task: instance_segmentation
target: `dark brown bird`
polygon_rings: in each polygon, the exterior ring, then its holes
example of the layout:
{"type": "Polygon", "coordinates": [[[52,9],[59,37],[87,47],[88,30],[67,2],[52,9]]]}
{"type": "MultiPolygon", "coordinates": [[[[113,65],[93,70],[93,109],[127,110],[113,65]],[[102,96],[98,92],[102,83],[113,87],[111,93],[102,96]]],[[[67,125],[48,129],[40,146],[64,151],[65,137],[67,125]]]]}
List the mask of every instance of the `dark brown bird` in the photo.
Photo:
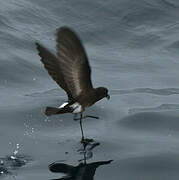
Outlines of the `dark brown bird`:
{"type": "Polygon", "coordinates": [[[94,116],[82,116],[82,114],[86,108],[92,105],[105,97],[109,99],[108,90],[104,87],[93,88],[91,80],[91,70],[85,50],[80,40],[76,34],[70,28],[66,27],[62,27],[57,30],[56,38],[57,46],[56,45],[57,53],[57,57],[53,55],[50,51],[38,43],[36,43],[37,49],[41,58],[41,60],[49,74],[56,82],[66,92],[68,97],[68,101],[57,108],[53,107],[47,107],[45,113],[48,116],[56,114],[71,113],[75,113],[74,120],[77,120],[76,114],[80,114],[80,123],[82,134],[82,141],[84,139],[81,120],[87,117],[98,118],[94,116]]]}

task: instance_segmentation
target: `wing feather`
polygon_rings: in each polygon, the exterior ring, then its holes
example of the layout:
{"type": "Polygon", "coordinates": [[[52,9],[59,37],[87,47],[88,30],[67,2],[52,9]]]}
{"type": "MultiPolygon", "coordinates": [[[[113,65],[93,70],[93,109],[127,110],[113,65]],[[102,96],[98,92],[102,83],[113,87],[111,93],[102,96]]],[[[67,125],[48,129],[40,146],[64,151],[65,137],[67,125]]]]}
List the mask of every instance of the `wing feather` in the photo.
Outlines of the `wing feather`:
{"type": "Polygon", "coordinates": [[[36,43],[36,47],[39,53],[40,58],[41,56],[41,61],[44,65],[44,66],[48,72],[49,74],[52,78],[61,88],[65,90],[68,96],[69,100],[71,100],[73,99],[72,95],[69,90],[67,85],[66,84],[64,80],[63,75],[60,70],[59,66],[59,62],[56,56],[55,56],[48,50],[44,47],[38,43],[36,43]]]}
{"type": "Polygon", "coordinates": [[[59,64],[59,66],[63,75],[64,80],[73,98],[75,98],[79,96],[82,91],[86,91],[90,89],[88,88],[93,88],[91,80],[91,71],[85,50],[80,40],[76,34],[70,29],[67,27],[63,27],[57,30],[57,52],[59,64]]]}

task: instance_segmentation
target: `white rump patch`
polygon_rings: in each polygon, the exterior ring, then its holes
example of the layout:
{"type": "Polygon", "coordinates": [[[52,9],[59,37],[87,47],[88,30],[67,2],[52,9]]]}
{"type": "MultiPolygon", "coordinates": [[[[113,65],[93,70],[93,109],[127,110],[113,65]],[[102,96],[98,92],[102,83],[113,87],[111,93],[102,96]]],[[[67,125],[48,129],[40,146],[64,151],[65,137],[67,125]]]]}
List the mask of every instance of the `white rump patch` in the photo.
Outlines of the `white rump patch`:
{"type": "Polygon", "coordinates": [[[73,104],[69,107],[72,107],[74,109],[73,112],[74,113],[81,113],[82,111],[82,106],[77,102],[73,104]]]}
{"type": "Polygon", "coordinates": [[[57,108],[62,108],[66,106],[68,103],[69,102],[66,102],[64,103],[57,108]]]}

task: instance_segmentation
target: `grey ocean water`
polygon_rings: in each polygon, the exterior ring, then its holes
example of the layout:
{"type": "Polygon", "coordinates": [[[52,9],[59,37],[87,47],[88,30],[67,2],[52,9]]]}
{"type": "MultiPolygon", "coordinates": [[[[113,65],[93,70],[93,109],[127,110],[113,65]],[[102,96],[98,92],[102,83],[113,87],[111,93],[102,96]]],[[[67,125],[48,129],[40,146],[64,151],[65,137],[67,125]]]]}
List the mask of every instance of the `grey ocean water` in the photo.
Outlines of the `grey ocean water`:
{"type": "Polygon", "coordinates": [[[43,113],[46,106],[58,106],[66,99],[65,94],[51,79],[41,63],[34,44],[37,40],[55,53],[55,33],[57,28],[66,25],[77,31],[81,38],[87,51],[92,69],[92,78],[95,87],[101,85],[109,88],[111,96],[110,102],[104,99],[88,109],[86,113],[99,116],[100,120],[92,119],[84,120],[84,130],[87,137],[94,139],[101,144],[93,150],[93,155],[87,162],[91,163],[111,160],[115,161],[98,168],[94,176],[94,180],[179,180],[179,174],[179,41],[179,0],[113,0],[109,1],[95,0],[88,1],[78,0],[0,0],[0,6],[0,128],[0,169],[1,173],[0,178],[7,180],[15,179],[20,180],[41,180],[59,178],[65,175],[60,173],[51,173],[48,169],[48,165],[56,161],[77,167],[82,156],[77,151],[80,146],[79,141],[81,137],[79,123],[72,120],[72,115],[64,115],[47,118],[43,113]]]}

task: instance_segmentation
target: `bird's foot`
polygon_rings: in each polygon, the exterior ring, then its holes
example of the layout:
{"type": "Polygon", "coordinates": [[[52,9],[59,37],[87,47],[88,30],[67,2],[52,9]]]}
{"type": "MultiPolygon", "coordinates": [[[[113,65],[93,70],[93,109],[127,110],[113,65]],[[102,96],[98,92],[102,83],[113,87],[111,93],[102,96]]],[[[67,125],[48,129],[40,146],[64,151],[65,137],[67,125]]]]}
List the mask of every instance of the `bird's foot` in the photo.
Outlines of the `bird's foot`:
{"type": "Polygon", "coordinates": [[[84,116],[82,118],[78,118],[74,117],[73,120],[75,121],[83,119],[90,118],[99,119],[99,117],[95,116],[88,115],[84,116]]]}
{"type": "Polygon", "coordinates": [[[88,118],[100,119],[98,118],[100,117],[95,116],[87,115],[83,117],[83,119],[88,118]]]}
{"type": "Polygon", "coordinates": [[[93,139],[83,138],[82,137],[81,142],[84,146],[86,146],[91,143],[95,141],[93,139]]]}

